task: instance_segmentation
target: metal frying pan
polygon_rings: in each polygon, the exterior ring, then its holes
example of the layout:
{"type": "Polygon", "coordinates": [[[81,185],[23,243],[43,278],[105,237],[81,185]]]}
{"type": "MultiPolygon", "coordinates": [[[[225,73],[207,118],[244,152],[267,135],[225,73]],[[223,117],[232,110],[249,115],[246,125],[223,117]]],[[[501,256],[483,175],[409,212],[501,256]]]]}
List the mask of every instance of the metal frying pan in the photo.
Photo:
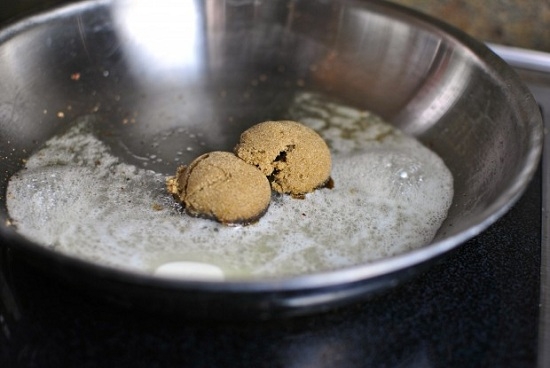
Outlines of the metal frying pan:
{"type": "MultiPolygon", "coordinates": [[[[186,1],[83,1],[25,19],[0,31],[0,234],[3,245],[25,253],[29,261],[92,292],[127,304],[209,318],[267,318],[316,312],[362,298],[404,281],[495,222],[520,196],[538,164],[542,138],[541,117],[534,99],[512,70],[485,46],[443,23],[398,6],[379,1],[297,1],[198,0],[186,1]],[[23,166],[23,160],[49,138],[75,121],[79,116],[92,115],[100,128],[117,138],[111,149],[131,164],[140,159],[144,141],[154,140],[159,132],[179,126],[204,135],[204,150],[229,149],[245,127],[286,110],[293,94],[305,85],[316,91],[331,93],[352,106],[373,111],[404,131],[415,136],[441,156],[454,175],[455,197],[447,218],[432,243],[420,249],[372,263],[322,273],[272,280],[205,282],[164,279],[119,270],[55,252],[24,239],[10,223],[5,196],[8,179],[23,166]],[[266,75],[265,82],[245,99],[239,98],[257,75],[266,75]],[[313,66],[324,63],[323,73],[313,66]],[[218,99],[221,89],[229,98],[218,99]],[[232,123],[220,117],[233,116],[232,123]]],[[[172,157],[178,143],[169,141],[154,154],[164,160],[151,161],[149,168],[168,174],[173,172],[172,157]]]]}

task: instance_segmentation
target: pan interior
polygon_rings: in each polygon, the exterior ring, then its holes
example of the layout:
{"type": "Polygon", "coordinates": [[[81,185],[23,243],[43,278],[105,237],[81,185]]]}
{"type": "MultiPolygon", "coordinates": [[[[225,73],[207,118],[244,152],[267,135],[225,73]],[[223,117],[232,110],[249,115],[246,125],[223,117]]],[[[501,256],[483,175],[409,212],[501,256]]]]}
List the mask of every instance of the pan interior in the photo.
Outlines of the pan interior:
{"type": "MultiPolygon", "coordinates": [[[[188,1],[172,7],[169,13],[149,2],[103,1],[76,4],[15,25],[0,33],[0,136],[3,142],[0,148],[0,196],[5,196],[8,179],[23,166],[24,160],[54,134],[65,131],[81,117],[93,115],[95,130],[104,137],[114,154],[132,164],[170,175],[174,168],[174,152],[182,152],[179,158],[183,163],[204,152],[231,148],[241,132],[252,124],[286,114],[296,95],[305,91],[317,92],[354,107],[372,111],[407,133],[415,136],[444,160],[454,176],[455,197],[446,219],[430,247],[456,245],[488,226],[518,197],[534,170],[540,149],[540,119],[535,103],[507,66],[484,47],[443,26],[398,8],[381,3],[329,2],[236,2],[188,1]]],[[[2,224],[10,223],[3,197],[0,210],[2,224]]],[[[2,233],[10,235],[14,229],[3,226],[2,233]]]]}

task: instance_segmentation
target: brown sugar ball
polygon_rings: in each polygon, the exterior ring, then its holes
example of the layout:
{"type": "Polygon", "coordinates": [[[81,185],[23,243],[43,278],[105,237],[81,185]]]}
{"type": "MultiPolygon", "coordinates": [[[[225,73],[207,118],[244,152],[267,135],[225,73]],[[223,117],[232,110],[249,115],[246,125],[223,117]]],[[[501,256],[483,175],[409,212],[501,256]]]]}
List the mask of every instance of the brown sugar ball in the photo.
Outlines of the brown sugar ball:
{"type": "Polygon", "coordinates": [[[325,185],[330,180],[331,158],[329,149],[322,137],[309,127],[293,121],[268,121],[256,125],[243,132],[235,149],[236,155],[248,163],[257,167],[268,177],[274,190],[281,193],[286,193],[299,197],[325,185]]]}
{"type": "Polygon", "coordinates": [[[271,198],[271,189],[267,178],[255,167],[248,164],[230,152],[224,152],[216,151],[199,156],[187,167],[183,166],[179,167],[175,176],[167,179],[167,190],[181,201],[190,215],[214,219],[224,224],[248,224],[256,221],[267,211],[271,198]]]}

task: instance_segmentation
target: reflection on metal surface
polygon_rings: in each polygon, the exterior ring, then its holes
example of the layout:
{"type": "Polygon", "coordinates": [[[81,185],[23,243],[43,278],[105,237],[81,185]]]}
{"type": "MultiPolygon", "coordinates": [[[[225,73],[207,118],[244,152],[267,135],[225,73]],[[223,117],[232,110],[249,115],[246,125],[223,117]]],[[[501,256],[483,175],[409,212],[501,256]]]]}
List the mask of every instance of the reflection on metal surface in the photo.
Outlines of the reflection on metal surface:
{"type": "Polygon", "coordinates": [[[517,68],[530,69],[528,70],[537,71],[543,73],[550,73],[550,54],[545,52],[538,51],[506,46],[494,44],[487,45],[496,53],[511,65],[517,68]]]}
{"type": "Polygon", "coordinates": [[[126,47],[130,62],[135,63],[138,68],[145,65],[154,66],[160,69],[169,68],[183,68],[191,76],[201,67],[202,63],[200,50],[202,46],[202,37],[201,32],[203,28],[197,2],[193,0],[187,1],[169,0],[160,5],[156,0],[130,1],[122,0],[114,3],[113,10],[113,18],[120,34],[122,47],[126,47]]]}
{"type": "Polygon", "coordinates": [[[404,130],[408,133],[416,136],[423,134],[441,119],[460,99],[468,85],[471,78],[471,65],[468,64],[468,60],[459,54],[454,53],[452,49],[440,44],[431,65],[430,79],[426,80],[424,84],[419,86],[415,95],[404,109],[402,114],[395,119],[399,122],[401,119],[407,122],[404,130]],[[436,90],[432,88],[432,84],[440,84],[443,86],[436,90]]]}

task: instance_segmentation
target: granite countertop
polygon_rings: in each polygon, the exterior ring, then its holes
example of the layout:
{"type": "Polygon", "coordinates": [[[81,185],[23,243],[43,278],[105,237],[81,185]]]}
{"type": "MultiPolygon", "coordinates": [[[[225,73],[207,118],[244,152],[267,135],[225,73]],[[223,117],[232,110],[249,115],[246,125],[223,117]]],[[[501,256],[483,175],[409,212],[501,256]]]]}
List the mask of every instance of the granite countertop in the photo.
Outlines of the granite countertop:
{"type": "Polygon", "coordinates": [[[493,0],[489,1],[467,0],[392,0],[392,2],[407,6],[442,20],[464,31],[475,38],[483,41],[543,51],[550,52],[550,1],[532,0],[493,0]]]}

